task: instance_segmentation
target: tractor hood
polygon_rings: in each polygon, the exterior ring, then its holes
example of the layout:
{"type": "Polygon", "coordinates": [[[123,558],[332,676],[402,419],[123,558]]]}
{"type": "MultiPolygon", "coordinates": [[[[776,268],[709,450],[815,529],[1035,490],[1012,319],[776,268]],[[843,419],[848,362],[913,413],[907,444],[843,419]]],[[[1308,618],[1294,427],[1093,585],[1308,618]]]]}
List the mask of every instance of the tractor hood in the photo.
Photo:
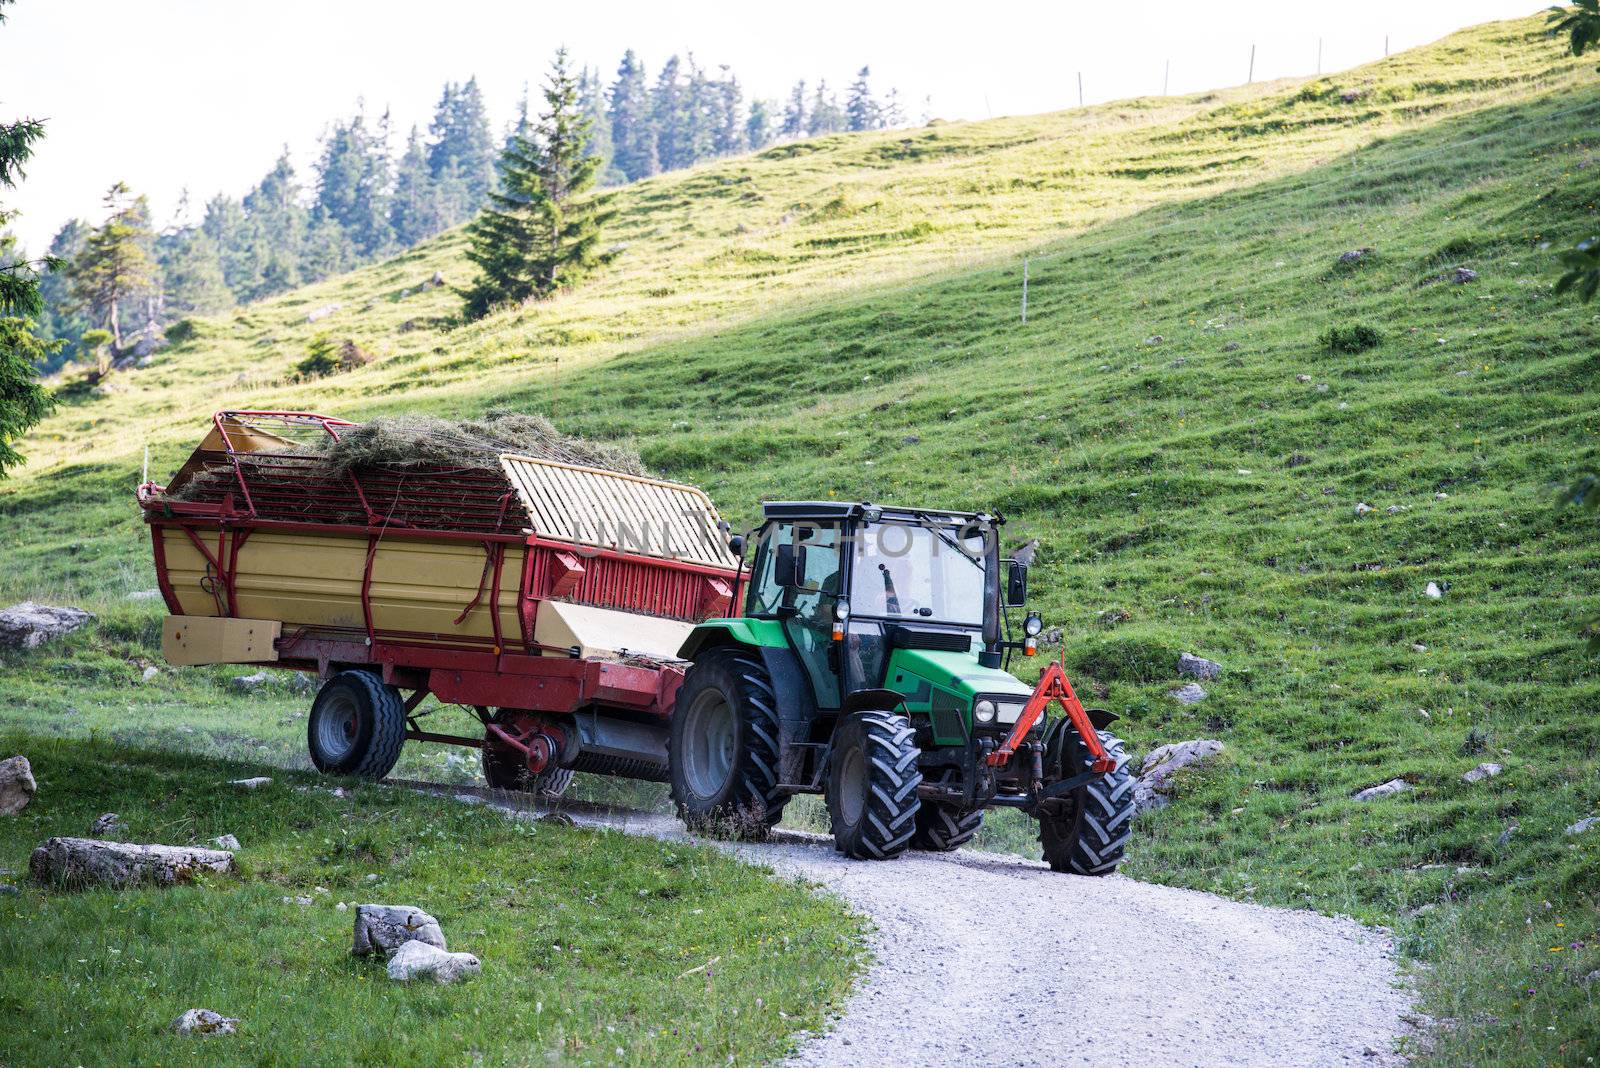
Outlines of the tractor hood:
{"type": "Polygon", "coordinates": [[[951,691],[969,700],[979,694],[1012,694],[1025,697],[1032,694],[1033,689],[1005,671],[981,666],[976,652],[958,652],[918,649],[898,649],[895,654],[889,678],[893,682],[896,671],[913,674],[941,688],[951,691]]]}

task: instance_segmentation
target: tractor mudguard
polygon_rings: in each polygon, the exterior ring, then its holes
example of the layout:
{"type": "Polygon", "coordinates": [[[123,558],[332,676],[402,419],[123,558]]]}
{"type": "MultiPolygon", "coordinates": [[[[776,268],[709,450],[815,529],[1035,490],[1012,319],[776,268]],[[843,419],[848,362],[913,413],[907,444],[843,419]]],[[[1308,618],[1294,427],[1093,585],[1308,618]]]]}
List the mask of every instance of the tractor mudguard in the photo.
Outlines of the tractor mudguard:
{"type": "Polygon", "coordinates": [[[905,694],[889,689],[865,689],[853,692],[847,695],[840,709],[840,716],[863,710],[895,711],[905,704],[905,694]]]}
{"type": "Polygon", "coordinates": [[[759,651],[773,685],[779,722],[779,782],[799,783],[804,772],[805,749],[792,743],[809,741],[811,728],[817,714],[811,683],[797,655],[789,648],[760,647],[759,651]]]}
{"type": "Polygon", "coordinates": [[[1086,709],[1086,713],[1093,726],[1098,730],[1106,730],[1110,724],[1120,719],[1119,715],[1108,710],[1096,708],[1086,709]]]}

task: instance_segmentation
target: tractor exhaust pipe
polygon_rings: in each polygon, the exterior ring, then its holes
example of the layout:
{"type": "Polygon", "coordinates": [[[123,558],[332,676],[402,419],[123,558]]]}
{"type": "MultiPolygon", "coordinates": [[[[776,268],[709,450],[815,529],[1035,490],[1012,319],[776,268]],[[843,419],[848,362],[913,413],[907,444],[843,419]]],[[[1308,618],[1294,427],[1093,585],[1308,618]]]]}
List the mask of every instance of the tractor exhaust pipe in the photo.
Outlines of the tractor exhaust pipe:
{"type": "Polygon", "coordinates": [[[997,517],[987,520],[984,526],[985,546],[985,566],[982,629],[983,650],[979,654],[979,665],[988,668],[1000,668],[1003,664],[1001,637],[999,526],[1003,521],[997,517]]]}

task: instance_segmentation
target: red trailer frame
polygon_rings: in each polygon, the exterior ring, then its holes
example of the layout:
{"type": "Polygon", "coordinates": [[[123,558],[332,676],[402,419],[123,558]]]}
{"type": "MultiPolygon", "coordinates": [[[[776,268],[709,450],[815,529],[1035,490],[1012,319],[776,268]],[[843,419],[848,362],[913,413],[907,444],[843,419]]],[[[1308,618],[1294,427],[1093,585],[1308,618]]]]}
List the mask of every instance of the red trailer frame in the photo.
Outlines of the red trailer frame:
{"type": "Polygon", "coordinates": [[[255,663],[316,673],[322,680],[349,668],[369,669],[395,689],[413,691],[404,704],[408,739],[469,746],[502,745],[518,751],[535,773],[571,750],[571,724],[564,719],[586,709],[664,726],[683,678],[683,661],[639,656],[621,660],[576,657],[576,650],[542,645],[533,636],[539,602],[554,599],[696,622],[713,614],[737,615],[741,582],[736,568],[541,537],[505,476],[479,468],[419,467],[331,473],[316,449],[252,449],[250,438],[307,428],[336,440],[354,423],[309,412],[232,410],[215,413],[212,432],[166,488],[147,480],[136,496],[150,530],[159,587],[170,613],[184,614],[166,562],[164,532],[177,529],[204,558],[217,617],[237,617],[239,554],[255,531],[338,534],[367,539],[361,586],[362,628],[297,627],[275,639],[278,660],[255,663]],[[375,626],[371,601],[374,557],[384,539],[475,541],[484,549],[484,569],[474,596],[462,608],[458,623],[489,597],[492,638],[399,631],[375,626]],[[483,740],[426,731],[414,713],[427,695],[473,709],[486,728],[483,740]],[[516,587],[518,633],[503,633],[498,607],[508,582],[516,587]],[[526,549],[520,573],[506,574],[506,549],[512,545],[526,549]]]}

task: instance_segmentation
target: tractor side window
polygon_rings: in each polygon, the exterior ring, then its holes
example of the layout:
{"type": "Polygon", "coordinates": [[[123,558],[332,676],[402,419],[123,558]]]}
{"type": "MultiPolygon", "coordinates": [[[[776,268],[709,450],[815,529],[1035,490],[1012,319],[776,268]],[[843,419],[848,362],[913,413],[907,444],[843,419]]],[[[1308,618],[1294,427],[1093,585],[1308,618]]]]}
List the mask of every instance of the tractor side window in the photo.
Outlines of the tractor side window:
{"type": "Polygon", "coordinates": [[[774,615],[782,603],[783,589],[774,580],[775,546],[791,541],[793,531],[791,523],[775,523],[763,527],[757,534],[756,550],[749,577],[745,615],[758,617],[774,615]]]}
{"type": "Polygon", "coordinates": [[[795,544],[805,546],[805,569],[800,576],[801,588],[796,592],[795,603],[798,614],[809,617],[815,615],[826,601],[829,607],[839,591],[840,571],[839,528],[826,524],[799,524],[795,529],[795,544]]]}

